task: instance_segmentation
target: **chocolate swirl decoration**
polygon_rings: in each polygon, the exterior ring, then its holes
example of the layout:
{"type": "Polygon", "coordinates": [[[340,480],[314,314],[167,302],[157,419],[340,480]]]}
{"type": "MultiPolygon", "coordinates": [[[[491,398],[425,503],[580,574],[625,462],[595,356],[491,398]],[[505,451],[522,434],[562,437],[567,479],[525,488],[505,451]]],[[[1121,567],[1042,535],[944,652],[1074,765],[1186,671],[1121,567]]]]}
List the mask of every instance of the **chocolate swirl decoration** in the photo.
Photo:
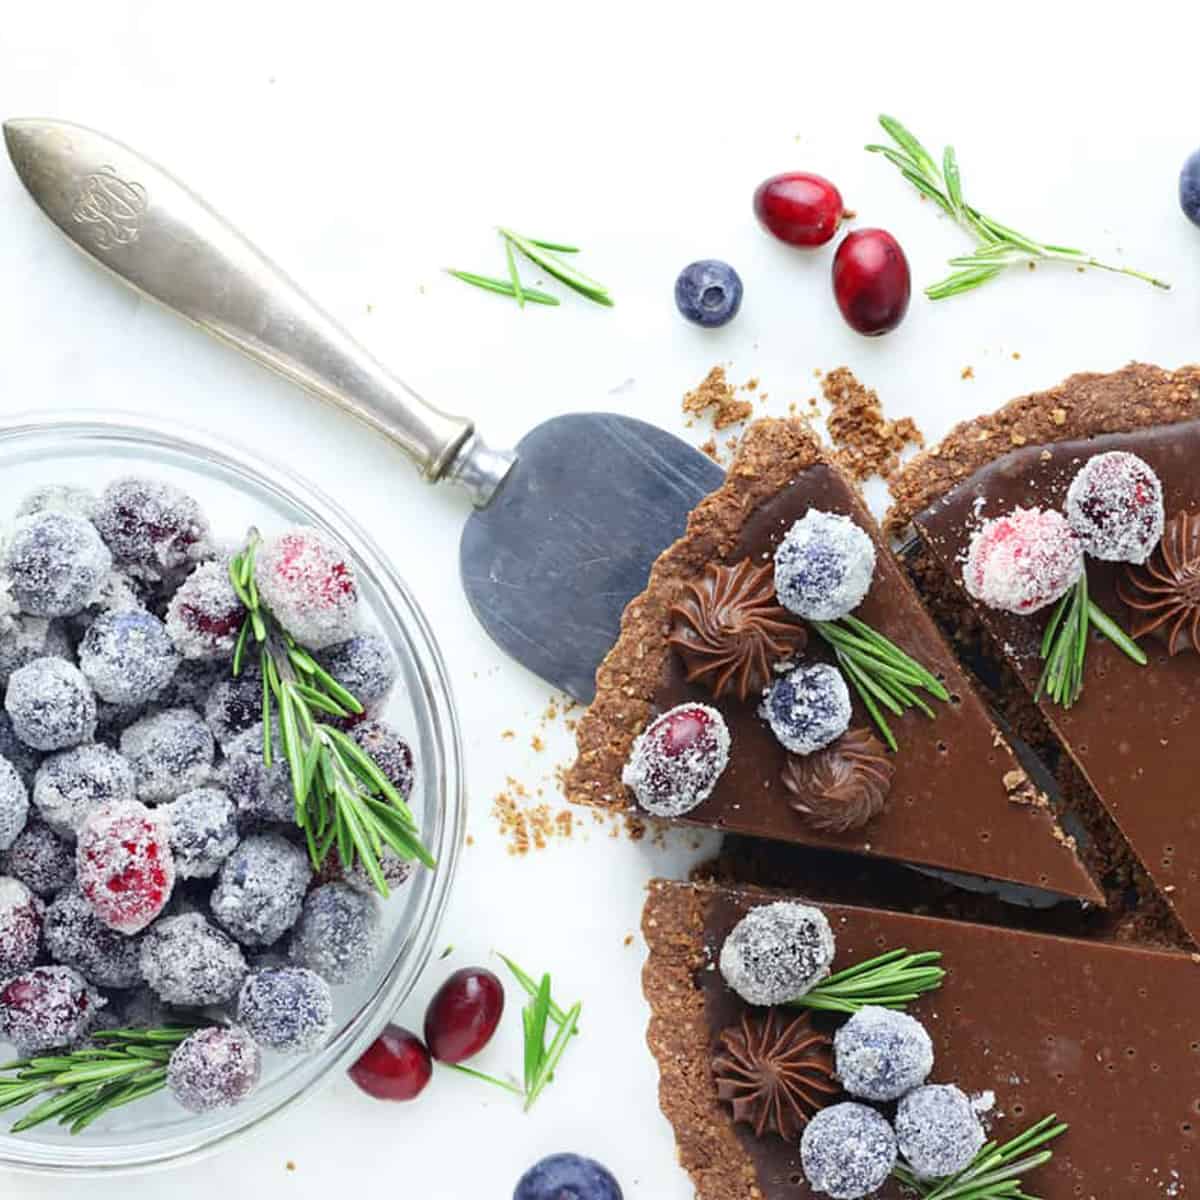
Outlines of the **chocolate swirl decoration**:
{"type": "Polygon", "coordinates": [[[790,794],[789,805],[804,817],[814,829],[829,833],[842,833],[864,826],[882,811],[891,788],[896,767],[883,745],[868,728],[852,728],[823,750],[807,756],[789,755],[782,774],[782,783],[790,794]]]}
{"type": "Polygon", "coordinates": [[[710,562],[700,580],[687,582],[679,599],[670,609],[671,628],[668,640],[684,662],[688,683],[702,681],[717,699],[731,691],[743,702],[761,692],[772,681],[774,664],[800,654],[807,644],[807,631],[799,620],[776,602],[772,562],[756,567],[746,558],[731,568],[710,562]]]}
{"type": "Polygon", "coordinates": [[[746,1011],[738,1024],[722,1031],[712,1065],[719,1100],[731,1105],[734,1122],[751,1126],[758,1138],[771,1131],[794,1143],[811,1117],[841,1093],[834,1075],[832,1039],[813,1027],[809,1013],[801,1013],[788,1021],[775,1007],[762,1011],[746,1011]]]}
{"type": "Polygon", "coordinates": [[[1171,657],[1187,649],[1200,654],[1200,516],[1181,511],[1167,520],[1159,545],[1144,566],[1127,566],[1117,585],[1118,595],[1132,613],[1131,636],[1135,639],[1152,634],[1164,639],[1171,657]]]}

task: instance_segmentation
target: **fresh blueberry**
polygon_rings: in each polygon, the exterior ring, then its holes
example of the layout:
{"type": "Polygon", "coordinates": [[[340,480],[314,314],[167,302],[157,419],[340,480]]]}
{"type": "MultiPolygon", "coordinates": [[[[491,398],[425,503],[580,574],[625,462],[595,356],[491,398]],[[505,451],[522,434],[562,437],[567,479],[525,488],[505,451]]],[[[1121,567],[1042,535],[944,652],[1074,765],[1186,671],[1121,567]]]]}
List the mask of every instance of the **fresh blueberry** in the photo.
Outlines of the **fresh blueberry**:
{"type": "Polygon", "coordinates": [[[1179,188],[1180,205],[1184,213],[1193,224],[1200,226],[1200,148],[1191,154],[1185,162],[1180,175],[1179,188]]]}
{"type": "Polygon", "coordinates": [[[570,1153],[561,1153],[548,1156],[529,1169],[518,1182],[513,1194],[513,1200],[623,1200],[623,1193],[614,1176],[595,1160],[570,1153]]]}
{"type": "Polygon", "coordinates": [[[681,271],[675,283],[675,300],[680,313],[690,322],[705,327],[716,327],[724,325],[735,317],[740,307],[743,291],[741,279],[731,266],[718,260],[701,260],[690,264],[681,271]]]}

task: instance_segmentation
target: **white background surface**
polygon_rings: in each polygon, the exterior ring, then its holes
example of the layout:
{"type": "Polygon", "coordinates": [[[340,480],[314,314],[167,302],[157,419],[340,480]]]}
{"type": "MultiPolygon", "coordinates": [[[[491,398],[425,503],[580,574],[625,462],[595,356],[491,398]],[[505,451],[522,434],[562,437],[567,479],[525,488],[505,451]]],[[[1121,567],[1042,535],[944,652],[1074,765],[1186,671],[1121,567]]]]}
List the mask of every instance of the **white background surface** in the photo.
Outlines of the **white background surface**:
{"type": "MultiPolygon", "coordinates": [[[[1134,357],[1171,365],[1197,358],[1200,235],[1176,209],[1175,173],[1199,138],[1193,17],[1181,6],[976,5],[816,6],[796,4],[485,4],[125,3],[6,4],[0,42],[0,116],[59,116],[93,125],[132,143],[193,184],[427,397],[471,416],[500,445],[562,410],[611,407],[680,429],[679,398],[715,361],[730,361],[733,381],[759,376],[772,414],[814,393],[814,371],[847,363],[880,392],[891,415],[913,414],[927,434],[1079,368],[1110,369],[1134,357]],[[1169,295],[1121,278],[1039,268],[936,307],[917,295],[905,326],[888,338],[866,342],[840,324],[827,284],[832,249],[801,253],[772,242],[754,226],[748,202],[758,180],[783,169],[815,169],[835,179],[859,224],[889,227],[907,248],[917,286],[933,281],[967,242],[882,161],[862,152],[880,109],[898,115],[933,148],[957,145],[968,198],[1016,227],[1169,277],[1169,295]],[[607,312],[569,295],[560,309],[524,311],[440,275],[445,265],[503,274],[496,222],[584,245],[581,266],[607,282],[619,304],[607,312]],[[698,332],[676,317],[670,287],[682,264],[707,255],[732,261],[747,285],[742,316],[724,331],[698,332]]],[[[432,619],[456,681],[469,758],[472,837],[443,936],[462,966],[500,947],[533,970],[552,970],[561,999],[583,998],[585,1032],[532,1116],[479,1085],[443,1076],[411,1107],[372,1103],[343,1079],[220,1157],[163,1176],[87,1183],[0,1175],[0,1195],[22,1197],[356,1196],[506,1198],[523,1167],[550,1150],[577,1149],[608,1162],[633,1200],[682,1200],[692,1194],[657,1106],[638,975],[643,953],[636,931],[645,879],[684,870],[696,851],[611,840],[601,828],[521,860],[509,856],[488,810],[510,773],[534,787],[570,756],[562,723],[551,724],[544,754],[529,748],[549,689],[498,656],[474,625],[455,581],[460,499],[424,488],[390,447],[109,283],[57,239],[3,164],[0,168],[0,413],[80,405],[163,412],[290,458],[351,510],[397,560],[432,619]]],[[[516,1009],[485,1065],[518,1064],[516,1009]]],[[[417,1028],[436,966],[400,1019],[417,1028]]]]}

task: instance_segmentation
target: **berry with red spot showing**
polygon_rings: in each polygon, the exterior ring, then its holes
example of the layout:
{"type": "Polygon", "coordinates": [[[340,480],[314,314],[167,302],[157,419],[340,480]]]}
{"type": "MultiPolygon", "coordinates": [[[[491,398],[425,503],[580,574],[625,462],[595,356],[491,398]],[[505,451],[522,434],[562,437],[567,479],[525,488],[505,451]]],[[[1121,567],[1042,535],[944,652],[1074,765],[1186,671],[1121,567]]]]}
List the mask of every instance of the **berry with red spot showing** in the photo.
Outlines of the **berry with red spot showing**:
{"type": "Polygon", "coordinates": [[[964,585],[971,595],[990,607],[1019,614],[1032,613],[1061,598],[1079,579],[1083,571],[1083,548],[1064,516],[1053,510],[1017,508],[1008,514],[985,521],[972,537],[964,569],[964,585]]]}
{"type": "Polygon", "coordinates": [[[416,1098],[424,1089],[432,1076],[432,1063],[430,1054],[424,1043],[413,1033],[399,1026],[390,1024],[350,1068],[348,1075],[361,1090],[378,1099],[394,1101],[408,1101],[416,1098]]]}
{"type": "Polygon", "coordinates": [[[120,801],[103,805],[90,815],[79,831],[76,854],[77,875],[81,892],[103,924],[124,934],[134,934],[149,925],[165,906],[175,883],[175,869],[167,830],[161,817],[136,801],[120,801]]]}
{"type": "Polygon", "coordinates": [[[230,581],[228,565],[223,559],[203,563],[181,584],[169,603],[166,621],[167,631],[180,654],[190,660],[232,658],[240,628],[247,614],[230,581]]]}
{"type": "Polygon", "coordinates": [[[640,806],[655,816],[674,817],[689,812],[709,796],[728,762],[731,739],[724,718],[716,709],[696,703],[684,703],[661,715],[636,740],[622,776],[624,782],[634,793],[640,806]]]}
{"type": "Polygon", "coordinates": [[[41,943],[43,924],[42,905],[26,885],[11,877],[0,876],[0,979],[4,979],[28,969],[36,961],[41,943]]]}
{"type": "Polygon", "coordinates": [[[89,987],[85,979],[73,968],[62,966],[38,967],[9,979],[0,989],[0,1039],[14,1044],[23,1056],[70,1045],[85,1033],[106,1001],[89,987]]]}
{"type": "Polygon", "coordinates": [[[345,550],[320,532],[311,528],[295,527],[264,542],[256,557],[255,578],[262,602],[297,641],[310,649],[319,650],[347,640],[352,635],[358,601],[358,588],[353,567],[345,550]]]}
{"type": "Polygon", "coordinates": [[[1066,512],[1069,524],[1082,542],[1087,553],[1100,560],[1141,564],[1147,560],[1162,537],[1165,521],[1162,484],[1152,468],[1138,456],[1127,452],[1113,451],[1096,455],[1087,461],[1074,478],[1067,493],[1066,512]]]}
{"type": "Polygon", "coordinates": [[[115,559],[131,572],[152,580],[161,579],[165,573],[180,570],[203,558],[209,548],[209,525],[197,502],[177,488],[163,481],[126,477],[112,482],[103,490],[93,522],[115,559]]]}
{"type": "Polygon", "coordinates": [[[203,1113],[235,1105],[245,1098],[258,1083],[261,1073],[261,1053],[248,1033],[237,1027],[208,1026],[189,1036],[173,1052],[167,1067],[167,1086],[176,1101],[190,1112],[203,1113]]]}

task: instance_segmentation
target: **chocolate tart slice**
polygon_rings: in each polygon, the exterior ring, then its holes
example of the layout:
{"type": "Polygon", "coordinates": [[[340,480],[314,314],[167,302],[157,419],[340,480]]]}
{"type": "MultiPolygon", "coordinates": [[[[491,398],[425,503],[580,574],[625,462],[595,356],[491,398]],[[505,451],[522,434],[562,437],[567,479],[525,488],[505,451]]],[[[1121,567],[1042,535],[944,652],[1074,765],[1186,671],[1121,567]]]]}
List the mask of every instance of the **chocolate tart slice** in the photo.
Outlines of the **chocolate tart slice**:
{"type": "Polygon", "coordinates": [[[889,550],[853,484],[828,460],[810,426],[799,420],[764,420],[749,428],[722,487],[693,510],[685,535],[657,559],[646,590],[626,607],[620,638],[597,672],[597,697],[577,729],[578,756],[565,781],[570,801],[640,812],[621,776],[636,738],[655,717],[686,701],[717,707],[732,734],[729,763],[708,798],[679,819],[686,823],[788,842],[845,850],[946,872],[1024,885],[1094,904],[1104,899],[1058,825],[1044,795],[1030,782],[889,550]],[[848,517],[874,544],[876,562],[868,593],[853,613],[906,651],[943,681],[949,700],[931,703],[933,719],[916,710],[888,717],[899,751],[888,754],[874,736],[873,720],[856,694],[848,735],[828,752],[792,760],[758,713],[763,663],[743,650],[729,659],[716,654],[699,676],[694,652],[704,630],[695,605],[713,600],[715,568],[724,566],[723,583],[741,588],[736,628],[740,638],[751,615],[756,646],[771,655],[799,654],[801,663],[835,661],[823,639],[812,634],[790,642],[780,621],[788,617],[769,596],[772,554],[785,533],[811,509],[848,517]]]}
{"type": "MultiPolygon", "coordinates": [[[[1054,1158],[1024,1179],[1024,1193],[1052,1200],[1200,1195],[1200,1018],[1192,999],[1200,990],[1200,965],[1188,954],[1066,938],[860,907],[821,903],[836,940],[835,971],[893,949],[941,950],[948,974],[941,987],[912,1001],[907,1011],[926,1026],[935,1047],[931,1082],[956,1084],[969,1095],[995,1094],[984,1120],[990,1136],[1004,1142],[1053,1112],[1071,1128],[1051,1144],[1054,1158]]],[[[800,1011],[752,1009],[727,987],[716,963],[726,935],[752,907],[781,898],[774,893],[654,880],[644,912],[643,929],[650,950],[642,981],[652,1013],[647,1040],[660,1068],[660,1105],[675,1131],[681,1163],[693,1178],[699,1200],[799,1200],[816,1194],[805,1183],[794,1127],[786,1138],[756,1124],[756,1112],[743,1106],[736,1121],[730,1096],[729,1035],[737,1039],[747,1017],[757,1024],[776,1011],[777,1028],[800,1011]]],[[[803,1051],[810,1066],[806,1106],[830,1102],[813,1088],[815,1047],[803,1051]]],[[[833,1030],[843,1018],[823,1013],[811,1018],[816,1029],[833,1030]]],[[[893,1200],[910,1194],[891,1181],[877,1195],[893,1200]]]]}
{"type": "Polygon", "coordinates": [[[962,581],[964,554],[980,521],[1020,506],[1061,509],[1068,486],[1083,462],[1103,451],[1129,451],[1146,461],[1162,481],[1167,527],[1163,543],[1144,569],[1088,558],[1087,573],[1090,596],[1126,630],[1136,634],[1163,617],[1157,631],[1141,638],[1150,663],[1139,667],[1109,641],[1094,636],[1088,647],[1082,695],[1069,709],[1042,697],[1039,710],[1193,940],[1200,943],[1200,741],[1195,732],[1200,713],[1200,399],[1200,369],[1172,372],[1135,364],[1111,375],[1077,375],[1053,390],[1016,400],[995,414],[958,426],[941,446],[911,463],[897,486],[901,499],[892,519],[898,524],[910,519],[937,574],[960,591],[961,603],[970,605],[992,648],[1033,696],[1042,670],[1040,644],[1050,608],[1027,617],[998,611],[969,599],[962,581]]]}

